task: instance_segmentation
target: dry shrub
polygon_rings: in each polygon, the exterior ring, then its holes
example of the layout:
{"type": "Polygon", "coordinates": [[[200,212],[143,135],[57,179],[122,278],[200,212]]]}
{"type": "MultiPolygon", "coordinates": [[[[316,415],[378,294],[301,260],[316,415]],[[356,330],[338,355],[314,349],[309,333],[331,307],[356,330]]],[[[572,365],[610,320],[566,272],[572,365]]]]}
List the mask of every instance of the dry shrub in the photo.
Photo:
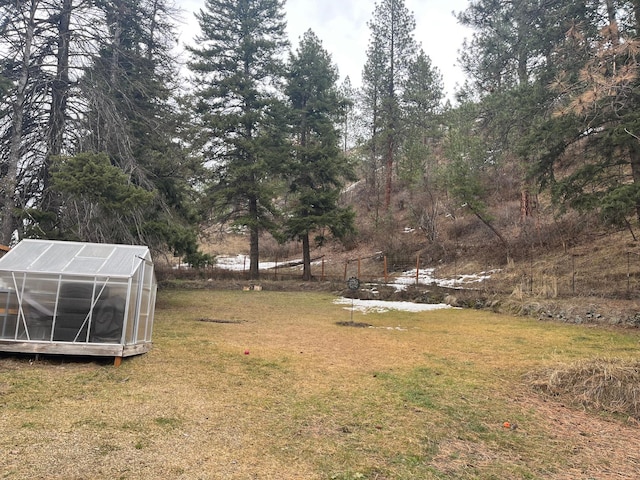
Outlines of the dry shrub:
{"type": "Polygon", "coordinates": [[[296,241],[290,241],[283,243],[279,243],[274,237],[269,234],[263,234],[260,238],[259,248],[260,258],[263,261],[275,261],[279,259],[284,259],[299,255],[301,254],[301,243],[296,241]]]}
{"type": "Polygon", "coordinates": [[[536,390],[571,404],[579,405],[589,410],[606,412],[625,415],[640,420],[640,360],[604,359],[599,358],[577,362],[573,364],[544,370],[527,375],[527,381],[536,390]]]}

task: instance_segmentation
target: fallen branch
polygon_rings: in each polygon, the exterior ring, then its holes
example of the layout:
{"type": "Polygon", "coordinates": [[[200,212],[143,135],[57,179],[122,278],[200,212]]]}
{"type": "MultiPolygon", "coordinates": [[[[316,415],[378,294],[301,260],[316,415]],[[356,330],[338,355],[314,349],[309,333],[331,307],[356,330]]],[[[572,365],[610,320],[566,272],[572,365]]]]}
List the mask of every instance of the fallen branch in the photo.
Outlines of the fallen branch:
{"type": "MultiPolygon", "coordinates": [[[[267,270],[279,268],[286,268],[293,267],[301,265],[303,265],[304,261],[302,260],[296,260],[275,265],[271,267],[267,268],[267,270]]],[[[317,257],[311,259],[311,262],[314,262],[323,258],[324,258],[325,254],[321,256],[317,257]]]]}

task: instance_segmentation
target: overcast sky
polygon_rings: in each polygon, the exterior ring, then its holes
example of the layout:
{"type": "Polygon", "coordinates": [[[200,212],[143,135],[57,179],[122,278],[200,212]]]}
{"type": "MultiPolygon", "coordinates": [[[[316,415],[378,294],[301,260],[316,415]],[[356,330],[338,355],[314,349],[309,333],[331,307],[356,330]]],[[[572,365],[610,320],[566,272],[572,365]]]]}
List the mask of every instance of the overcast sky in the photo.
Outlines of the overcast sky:
{"type": "MultiPolygon", "coordinates": [[[[354,85],[360,86],[362,69],[366,59],[366,54],[370,33],[367,23],[372,17],[376,0],[286,0],[287,28],[292,47],[296,48],[303,33],[311,28],[321,40],[325,49],[329,52],[337,65],[342,78],[348,75],[354,85]]],[[[463,74],[456,64],[459,50],[465,37],[470,37],[470,31],[459,25],[452,12],[460,12],[467,7],[469,0],[405,0],[406,7],[413,12],[416,22],[415,39],[420,42],[424,50],[444,77],[446,94],[450,99],[456,85],[464,82],[463,74]]],[[[178,0],[178,4],[184,9],[183,17],[186,24],[181,39],[181,43],[190,43],[193,36],[199,32],[199,28],[192,14],[204,7],[204,0],[178,0]]]]}

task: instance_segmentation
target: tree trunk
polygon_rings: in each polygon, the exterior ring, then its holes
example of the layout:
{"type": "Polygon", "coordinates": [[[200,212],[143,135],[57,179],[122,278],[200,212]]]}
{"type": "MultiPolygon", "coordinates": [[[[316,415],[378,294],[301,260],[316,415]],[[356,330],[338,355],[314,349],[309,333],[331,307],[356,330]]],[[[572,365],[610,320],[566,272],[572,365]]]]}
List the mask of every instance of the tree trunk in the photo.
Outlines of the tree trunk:
{"type": "MultiPolygon", "coordinates": [[[[640,149],[632,148],[630,152],[630,159],[632,174],[633,181],[636,186],[640,185],[640,149]]],[[[640,199],[637,198],[635,207],[637,219],[640,223],[640,199]]]]}
{"type": "Polygon", "coordinates": [[[118,21],[116,21],[113,30],[112,48],[111,61],[111,68],[109,74],[112,85],[117,85],[117,82],[120,69],[119,67],[120,61],[119,55],[121,47],[122,38],[121,37],[123,28],[121,23],[124,16],[123,8],[124,8],[121,4],[118,9],[118,21]]]}
{"type": "Polygon", "coordinates": [[[34,38],[35,24],[34,19],[38,4],[37,0],[32,0],[28,19],[25,27],[21,69],[15,90],[15,96],[12,106],[13,117],[12,121],[10,147],[7,172],[0,184],[2,199],[1,211],[2,215],[2,243],[8,245],[11,240],[14,228],[14,218],[13,211],[15,207],[15,194],[18,165],[20,160],[26,93],[29,80],[30,61],[32,53],[32,46],[34,38]]]}
{"type": "Polygon", "coordinates": [[[395,47],[395,32],[396,24],[395,15],[396,17],[395,3],[392,2],[391,7],[390,47],[389,64],[389,73],[390,71],[388,90],[388,105],[387,131],[386,172],[385,195],[385,210],[388,212],[390,208],[391,200],[393,172],[394,154],[394,141],[396,134],[395,128],[396,124],[395,114],[397,114],[395,100],[395,64],[396,60],[395,47]]]}
{"type": "Polygon", "coordinates": [[[607,10],[607,15],[610,29],[611,40],[614,46],[619,45],[620,39],[618,27],[616,17],[616,7],[614,4],[613,0],[606,0],[605,2],[607,10]]]}
{"type": "Polygon", "coordinates": [[[493,225],[479,213],[474,210],[472,210],[475,216],[497,236],[500,241],[507,251],[507,256],[511,255],[510,254],[510,249],[509,244],[507,241],[493,225]]]}
{"type": "Polygon", "coordinates": [[[59,200],[50,189],[50,171],[53,157],[62,154],[68,96],[70,83],[69,76],[69,57],[71,32],[70,28],[72,9],[72,0],[63,0],[58,25],[58,43],[56,75],[51,84],[51,110],[49,118],[49,123],[47,143],[47,154],[42,168],[43,196],[43,202],[42,209],[53,213],[55,220],[58,216],[59,200]]]}
{"type": "Polygon", "coordinates": [[[157,24],[157,15],[159,7],[158,0],[153,1],[153,6],[151,10],[151,24],[149,34],[147,41],[147,60],[152,61],[154,53],[155,47],[155,36],[157,24]]]}
{"type": "Polygon", "coordinates": [[[528,190],[525,186],[521,190],[521,195],[520,208],[521,212],[520,217],[520,222],[524,222],[528,216],[529,217],[531,212],[530,205],[530,195],[528,190]]]}
{"type": "Polygon", "coordinates": [[[251,280],[259,280],[259,233],[258,210],[258,203],[257,198],[253,197],[249,199],[249,213],[251,221],[249,226],[250,232],[250,261],[249,276],[251,280]]]}
{"type": "Polygon", "coordinates": [[[391,202],[393,167],[394,160],[393,155],[393,141],[390,137],[387,142],[386,163],[385,201],[385,208],[388,212],[391,202]]]}
{"type": "Polygon", "coordinates": [[[311,280],[311,264],[310,249],[309,234],[307,231],[302,237],[303,262],[303,274],[302,278],[305,282],[311,280]]]}
{"type": "MultiPolygon", "coordinates": [[[[49,127],[48,150],[49,156],[54,155],[58,155],[62,152],[63,137],[65,126],[66,109],[70,82],[69,77],[69,62],[70,40],[71,33],[70,27],[72,8],[72,0],[63,0],[62,9],[58,26],[58,46],[56,76],[52,83],[51,96],[51,112],[49,122],[49,127]]],[[[51,166],[47,163],[47,169],[51,166]]]]}

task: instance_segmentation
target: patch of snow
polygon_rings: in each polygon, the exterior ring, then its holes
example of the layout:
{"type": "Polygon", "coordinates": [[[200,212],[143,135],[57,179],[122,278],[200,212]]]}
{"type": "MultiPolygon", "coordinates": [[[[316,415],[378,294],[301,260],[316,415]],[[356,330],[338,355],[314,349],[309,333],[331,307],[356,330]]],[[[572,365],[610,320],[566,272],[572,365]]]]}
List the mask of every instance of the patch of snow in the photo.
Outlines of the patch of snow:
{"type": "MultiPolygon", "coordinates": [[[[250,260],[248,255],[238,254],[240,255],[230,256],[224,255],[216,256],[216,267],[223,269],[237,271],[249,270],[250,260]]],[[[273,268],[276,266],[276,262],[259,262],[259,269],[266,269],[273,268]]]]}
{"type": "MultiPolygon", "coordinates": [[[[398,291],[406,289],[407,286],[416,284],[416,270],[404,271],[400,276],[395,278],[392,285],[398,291]]],[[[430,284],[437,283],[437,282],[433,275],[436,269],[432,268],[422,269],[418,270],[417,284],[430,284]]]]}
{"type": "Polygon", "coordinates": [[[452,308],[449,304],[422,304],[410,302],[373,300],[369,300],[351,299],[342,297],[333,301],[339,305],[348,305],[348,309],[350,309],[353,301],[353,309],[365,313],[383,313],[392,310],[411,312],[418,312],[452,308]]]}
{"type": "Polygon", "coordinates": [[[419,284],[424,285],[435,284],[442,287],[463,289],[470,284],[482,282],[490,278],[492,274],[497,272],[497,270],[492,270],[488,272],[482,272],[478,274],[463,275],[459,275],[455,278],[445,279],[434,278],[435,268],[418,269],[417,283],[416,280],[416,270],[405,271],[400,276],[396,277],[391,285],[398,291],[402,291],[409,285],[419,284]]]}
{"type": "Polygon", "coordinates": [[[454,288],[462,288],[461,284],[462,285],[466,285],[474,283],[478,283],[482,282],[491,278],[491,274],[497,272],[494,270],[489,272],[480,272],[479,274],[465,275],[460,275],[455,279],[443,279],[439,280],[437,284],[440,286],[454,288]]]}
{"type": "MultiPolygon", "coordinates": [[[[459,275],[455,278],[434,278],[435,268],[418,269],[417,283],[416,280],[416,270],[411,270],[405,271],[397,277],[395,277],[390,285],[398,291],[405,290],[408,285],[428,285],[435,284],[442,287],[458,289],[466,288],[470,285],[482,282],[490,278],[492,274],[499,270],[493,270],[486,272],[480,272],[479,274],[459,275]]],[[[216,256],[216,266],[223,269],[235,271],[244,271],[249,269],[250,260],[248,255],[238,254],[240,255],[222,255],[216,256]]],[[[266,269],[273,268],[277,266],[276,262],[259,262],[259,269],[266,269]]],[[[311,263],[314,265],[322,264],[320,260],[311,263]]],[[[297,269],[302,269],[303,265],[299,265],[297,269]]],[[[383,255],[380,251],[378,255],[383,255]]]]}
{"type": "Polygon", "coordinates": [[[175,265],[171,268],[174,270],[190,269],[191,267],[191,265],[187,263],[182,262],[177,265],[175,265]]]}

